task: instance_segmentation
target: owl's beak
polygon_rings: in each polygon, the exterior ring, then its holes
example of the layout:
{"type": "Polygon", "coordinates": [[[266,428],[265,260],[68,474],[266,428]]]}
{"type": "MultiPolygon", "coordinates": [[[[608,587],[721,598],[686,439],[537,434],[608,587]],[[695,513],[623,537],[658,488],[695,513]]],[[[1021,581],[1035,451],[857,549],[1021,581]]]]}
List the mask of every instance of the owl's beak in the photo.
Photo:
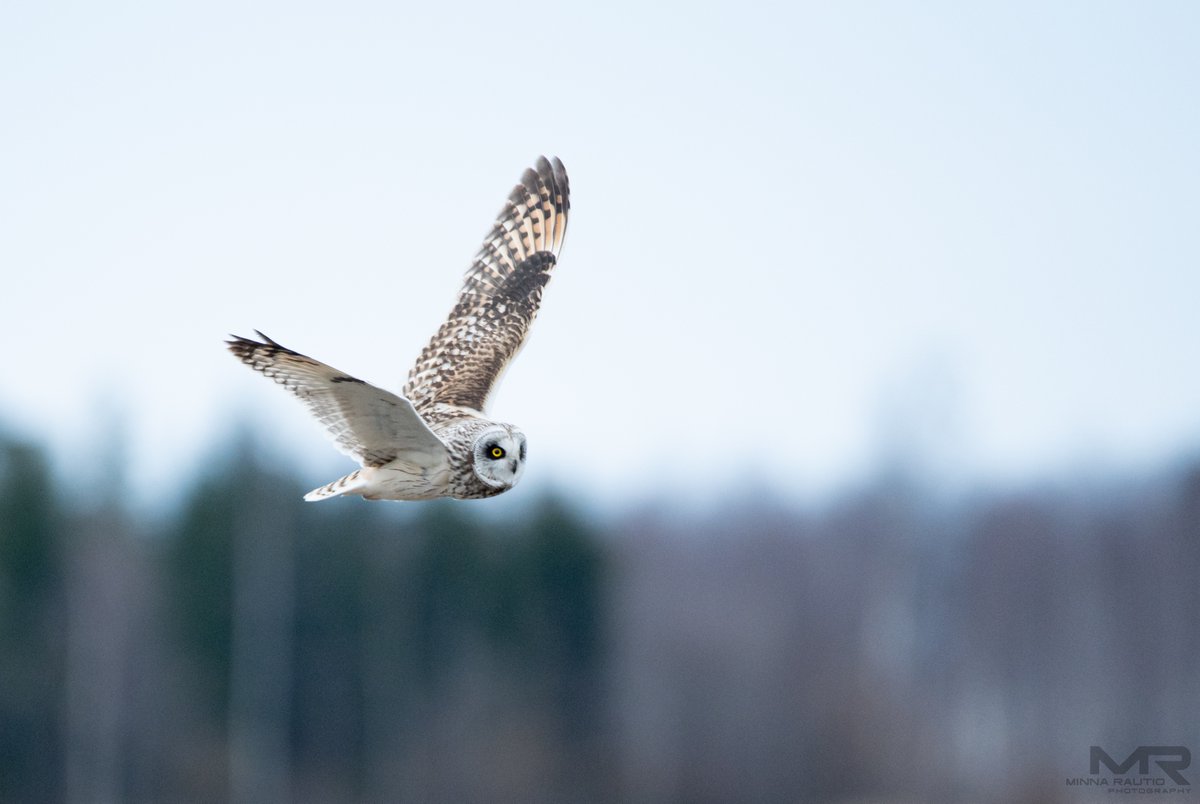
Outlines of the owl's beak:
{"type": "Polygon", "coordinates": [[[516,474],[518,467],[518,461],[514,459],[509,461],[509,465],[512,472],[516,474]]]}

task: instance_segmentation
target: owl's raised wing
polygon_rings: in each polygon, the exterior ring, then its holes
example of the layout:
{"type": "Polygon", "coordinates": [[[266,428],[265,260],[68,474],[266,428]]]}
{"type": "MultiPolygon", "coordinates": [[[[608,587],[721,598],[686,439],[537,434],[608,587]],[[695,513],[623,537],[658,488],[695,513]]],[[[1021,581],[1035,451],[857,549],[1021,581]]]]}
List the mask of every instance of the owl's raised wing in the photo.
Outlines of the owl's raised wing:
{"type": "Polygon", "coordinates": [[[418,465],[431,466],[447,459],[446,446],[429,428],[408,400],[345,374],[329,366],[286,348],[259,332],[262,342],[234,336],[227,343],[229,350],[244,363],[273,380],[295,395],[326,429],[340,451],[369,467],[381,466],[399,457],[418,465]]]}
{"type": "Polygon", "coordinates": [[[540,157],[534,169],[527,169],[510,195],[466,275],[457,302],[450,315],[420,355],[402,391],[424,417],[448,415],[443,406],[483,413],[488,399],[509,364],[522,347],[539,308],[542,292],[560,253],[567,224],[569,205],[569,183],[562,161],[540,157]]]}

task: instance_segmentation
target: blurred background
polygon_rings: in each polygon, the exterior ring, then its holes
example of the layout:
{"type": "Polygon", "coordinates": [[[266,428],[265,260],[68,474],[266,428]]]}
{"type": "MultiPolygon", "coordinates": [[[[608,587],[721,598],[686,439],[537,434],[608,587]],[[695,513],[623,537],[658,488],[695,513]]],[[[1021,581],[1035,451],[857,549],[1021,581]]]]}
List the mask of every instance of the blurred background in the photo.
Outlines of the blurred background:
{"type": "Polygon", "coordinates": [[[0,324],[6,369],[0,383],[0,801],[1079,801],[1104,796],[1066,781],[1087,776],[1090,745],[1122,760],[1140,745],[1200,747],[1200,332],[1198,9],[1193,3],[954,3],[501,5],[17,3],[0,4],[0,324]],[[297,404],[228,357],[222,337],[252,330],[392,390],[450,307],[461,275],[510,187],[539,153],[560,155],[572,176],[572,229],[529,345],[508,374],[490,412],[527,432],[532,454],[522,486],[498,499],[469,503],[301,503],[300,494],[349,470],[297,404]]]}

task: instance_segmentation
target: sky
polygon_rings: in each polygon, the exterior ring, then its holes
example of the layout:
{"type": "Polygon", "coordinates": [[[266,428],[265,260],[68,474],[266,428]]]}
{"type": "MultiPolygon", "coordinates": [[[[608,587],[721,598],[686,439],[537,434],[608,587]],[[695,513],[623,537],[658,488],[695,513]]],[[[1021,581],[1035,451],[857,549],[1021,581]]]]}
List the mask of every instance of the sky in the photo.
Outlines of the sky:
{"type": "Polygon", "coordinates": [[[132,495],[159,497],[202,468],[242,421],[316,487],[351,469],[288,396],[235,362],[221,346],[225,335],[261,330],[285,345],[394,391],[452,304],[461,276],[511,186],[540,153],[561,156],[572,178],[572,217],[564,251],[530,341],[493,400],[491,415],[522,427],[531,442],[526,481],[622,500],[650,493],[704,495],[736,489],[819,495],[862,476],[894,454],[915,455],[935,476],[1009,480],[1088,467],[1145,468],[1200,448],[1200,155],[1199,6],[1187,2],[419,4],[12,2],[0,6],[0,327],[6,370],[0,384],[0,428],[47,443],[65,482],[94,482],[110,440],[126,440],[132,495]]]}

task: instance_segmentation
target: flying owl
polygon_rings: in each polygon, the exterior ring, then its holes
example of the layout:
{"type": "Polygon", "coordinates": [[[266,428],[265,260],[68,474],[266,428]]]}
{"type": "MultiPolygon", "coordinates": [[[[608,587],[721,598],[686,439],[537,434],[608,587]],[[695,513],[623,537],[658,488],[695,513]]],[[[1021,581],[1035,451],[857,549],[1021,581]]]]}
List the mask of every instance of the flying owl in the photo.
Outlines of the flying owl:
{"type": "Polygon", "coordinates": [[[340,451],[359,461],[361,468],[304,496],[309,501],[356,494],[371,500],[421,500],[437,498],[476,499],[495,496],[515,486],[523,474],[527,453],[526,437],[516,426],[492,421],[486,415],[487,402],[508,365],[523,346],[562,246],[569,212],[569,182],[561,160],[541,157],[514,188],[467,273],[454,308],[416,361],[399,396],[286,348],[259,332],[260,341],[233,336],[227,347],[238,359],[294,394],[326,429],[340,451]]]}

